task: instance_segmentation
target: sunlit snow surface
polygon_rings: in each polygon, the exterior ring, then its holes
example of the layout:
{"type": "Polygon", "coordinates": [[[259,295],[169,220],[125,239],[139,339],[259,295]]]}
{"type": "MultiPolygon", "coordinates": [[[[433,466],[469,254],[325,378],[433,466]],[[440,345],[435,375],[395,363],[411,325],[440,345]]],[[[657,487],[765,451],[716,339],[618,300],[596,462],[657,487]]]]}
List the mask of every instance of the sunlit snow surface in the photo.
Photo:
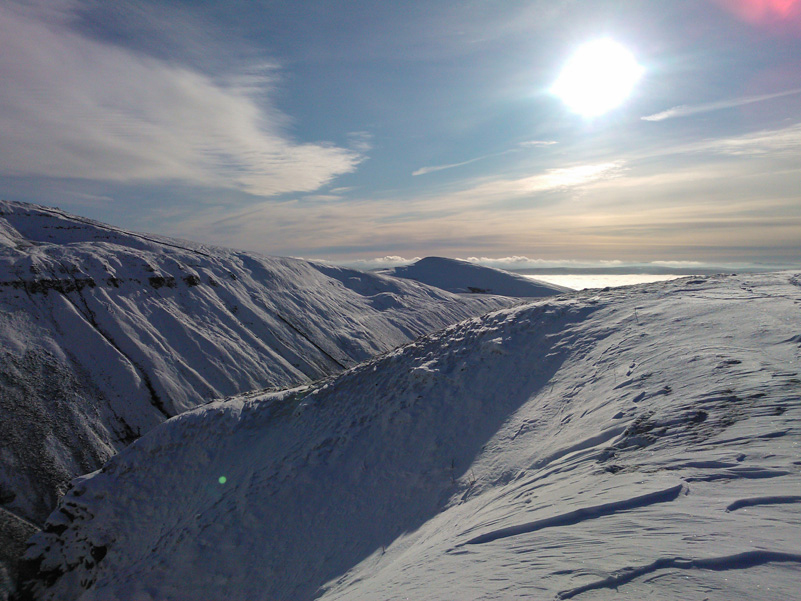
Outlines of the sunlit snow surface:
{"type": "Polygon", "coordinates": [[[577,290],[624,286],[672,280],[687,276],[651,274],[539,274],[524,276],[536,281],[544,282],[577,290]]]}
{"type": "Polygon", "coordinates": [[[801,274],[784,274],[697,277],[606,291],[584,291],[469,320],[361,365],[336,378],[288,392],[248,396],[203,407],[170,420],[115,457],[103,470],[76,483],[27,553],[34,599],[386,600],[637,599],[797,599],[801,553],[801,274]]]}

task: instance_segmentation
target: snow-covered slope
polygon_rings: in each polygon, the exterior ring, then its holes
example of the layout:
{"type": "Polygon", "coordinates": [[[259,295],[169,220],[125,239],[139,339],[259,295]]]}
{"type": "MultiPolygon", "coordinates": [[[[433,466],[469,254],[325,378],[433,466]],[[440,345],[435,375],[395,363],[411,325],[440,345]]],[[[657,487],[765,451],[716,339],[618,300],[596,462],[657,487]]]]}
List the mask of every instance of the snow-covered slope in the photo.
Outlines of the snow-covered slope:
{"type": "Polygon", "coordinates": [[[289,386],[319,379],[455,321],[511,304],[505,299],[464,298],[419,284],[295,259],[274,258],[128,232],[50,208],[0,201],[0,503],[1,507],[20,517],[41,523],[53,508],[60,492],[72,477],[95,470],[114,453],[160,422],[206,401],[259,388],[289,386]]]}
{"type": "Polygon", "coordinates": [[[314,386],[217,402],[169,420],[112,459],[101,471],[77,481],[27,552],[27,597],[39,600],[270,599],[280,600],[491,599],[797,599],[801,557],[801,274],[698,278],[559,297],[457,324],[314,386]]]}
{"type": "Polygon", "coordinates": [[[491,294],[514,297],[544,297],[572,291],[568,288],[536,280],[513,273],[456,259],[436,257],[426,257],[410,265],[393,268],[379,272],[396,277],[413,280],[456,293],[468,293],[491,294]]]}

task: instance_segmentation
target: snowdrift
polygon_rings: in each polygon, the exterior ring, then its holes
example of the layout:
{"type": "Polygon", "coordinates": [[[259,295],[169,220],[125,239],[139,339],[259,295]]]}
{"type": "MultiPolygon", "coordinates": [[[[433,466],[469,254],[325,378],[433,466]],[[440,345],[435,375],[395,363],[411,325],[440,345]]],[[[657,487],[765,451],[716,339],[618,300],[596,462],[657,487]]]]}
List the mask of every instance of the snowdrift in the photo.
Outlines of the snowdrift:
{"type": "Polygon", "coordinates": [[[25,598],[41,600],[270,599],[282,600],[489,599],[796,599],[801,553],[801,464],[798,453],[801,422],[801,273],[739,277],[705,277],[605,291],[582,292],[474,318],[362,364],[335,378],[282,392],[254,394],[208,405],[168,420],[108,462],[101,471],[77,480],[26,553],[25,598]]]}
{"type": "Polygon", "coordinates": [[[492,294],[513,297],[539,298],[572,291],[568,288],[536,280],[517,274],[460,260],[437,257],[426,257],[410,265],[398,267],[380,272],[394,277],[413,280],[456,293],[492,294]]]}
{"type": "MultiPolygon", "coordinates": [[[[292,259],[268,257],[124,231],[51,208],[0,201],[0,503],[2,508],[24,519],[42,524],[71,478],[99,468],[111,455],[166,419],[207,401],[259,388],[282,388],[321,378],[461,319],[512,304],[504,298],[464,298],[412,282],[292,259]]],[[[5,532],[5,512],[0,513],[0,529],[5,532]]]]}

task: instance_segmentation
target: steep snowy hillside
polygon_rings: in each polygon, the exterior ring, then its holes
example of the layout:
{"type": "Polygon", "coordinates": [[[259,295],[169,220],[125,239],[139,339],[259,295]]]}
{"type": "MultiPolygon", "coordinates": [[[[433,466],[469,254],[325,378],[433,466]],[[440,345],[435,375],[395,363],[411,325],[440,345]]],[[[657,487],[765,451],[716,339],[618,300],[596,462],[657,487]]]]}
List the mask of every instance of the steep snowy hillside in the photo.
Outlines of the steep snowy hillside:
{"type": "Polygon", "coordinates": [[[536,280],[509,272],[456,259],[436,257],[426,257],[410,265],[381,271],[380,273],[400,278],[417,281],[456,293],[468,293],[491,294],[514,297],[544,297],[571,291],[569,288],[536,280]]]}
{"type": "Polygon", "coordinates": [[[737,277],[707,277],[559,297],[460,323],[313,386],[214,403],[169,420],[112,459],[102,470],[77,481],[27,552],[25,598],[41,600],[268,599],[284,600],[489,599],[796,599],[801,561],[801,273],[737,277]]]}
{"type": "MultiPolygon", "coordinates": [[[[41,523],[54,507],[59,493],[71,478],[96,469],[114,453],[160,422],[206,401],[259,388],[281,388],[318,379],[456,321],[510,304],[506,298],[463,298],[419,284],[299,260],[268,257],[127,232],[53,209],[3,201],[0,207],[0,507],[19,517],[41,523]]],[[[6,521],[0,513],[0,531],[6,521]]]]}

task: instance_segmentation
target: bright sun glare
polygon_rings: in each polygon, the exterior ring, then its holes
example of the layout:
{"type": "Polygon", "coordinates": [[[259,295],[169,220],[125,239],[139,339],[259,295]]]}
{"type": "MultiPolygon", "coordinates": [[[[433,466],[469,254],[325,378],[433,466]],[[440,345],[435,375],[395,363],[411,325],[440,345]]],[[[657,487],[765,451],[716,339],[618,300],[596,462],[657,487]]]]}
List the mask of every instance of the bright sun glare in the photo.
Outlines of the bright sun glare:
{"type": "Polygon", "coordinates": [[[557,96],[572,110],[586,117],[593,117],[605,113],[621,104],[629,95],[644,71],[643,67],[637,63],[633,55],[622,45],[609,39],[602,39],[583,44],[568,62],[550,91],[557,96]]]}

